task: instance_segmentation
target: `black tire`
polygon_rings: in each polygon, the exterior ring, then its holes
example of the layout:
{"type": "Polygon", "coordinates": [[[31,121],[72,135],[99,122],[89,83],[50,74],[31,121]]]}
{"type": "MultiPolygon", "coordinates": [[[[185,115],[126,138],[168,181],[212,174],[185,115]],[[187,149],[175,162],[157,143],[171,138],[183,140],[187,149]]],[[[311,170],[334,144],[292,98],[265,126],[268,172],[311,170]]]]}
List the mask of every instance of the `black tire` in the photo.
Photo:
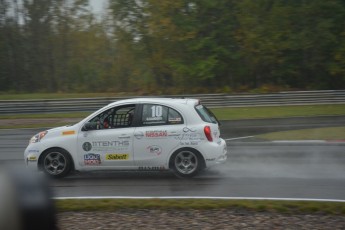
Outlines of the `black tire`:
{"type": "Polygon", "coordinates": [[[71,158],[69,154],[66,150],[58,148],[54,148],[47,151],[46,151],[42,157],[42,158],[40,166],[43,172],[50,177],[55,178],[61,178],[67,176],[70,172],[72,168],[72,162],[71,158]]]}
{"type": "Polygon", "coordinates": [[[170,162],[170,167],[174,172],[176,176],[184,178],[188,178],[193,177],[198,174],[198,173],[202,167],[202,158],[198,152],[192,149],[186,148],[176,151],[172,156],[170,162]]]}

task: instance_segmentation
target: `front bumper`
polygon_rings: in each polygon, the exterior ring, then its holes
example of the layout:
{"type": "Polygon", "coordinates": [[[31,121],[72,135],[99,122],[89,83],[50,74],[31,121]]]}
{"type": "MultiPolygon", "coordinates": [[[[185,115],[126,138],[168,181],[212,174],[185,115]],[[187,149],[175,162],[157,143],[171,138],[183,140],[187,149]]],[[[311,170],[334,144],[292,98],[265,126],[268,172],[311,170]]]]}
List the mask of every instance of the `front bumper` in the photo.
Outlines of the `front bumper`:
{"type": "Polygon", "coordinates": [[[38,148],[31,144],[26,148],[26,149],[24,153],[24,160],[27,167],[28,168],[35,171],[38,170],[38,160],[41,153],[41,152],[38,148]]]}

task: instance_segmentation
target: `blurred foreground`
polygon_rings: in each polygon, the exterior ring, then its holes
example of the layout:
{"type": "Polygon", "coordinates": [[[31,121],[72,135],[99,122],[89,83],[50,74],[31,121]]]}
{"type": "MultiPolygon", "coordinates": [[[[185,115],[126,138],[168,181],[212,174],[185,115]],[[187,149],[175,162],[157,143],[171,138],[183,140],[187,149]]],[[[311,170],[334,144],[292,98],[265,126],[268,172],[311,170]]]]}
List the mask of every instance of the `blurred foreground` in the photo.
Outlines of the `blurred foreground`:
{"type": "Polygon", "coordinates": [[[42,176],[23,170],[9,166],[3,167],[0,170],[0,229],[8,230],[51,229],[57,229],[55,218],[55,211],[48,186],[47,182],[42,176]]]}

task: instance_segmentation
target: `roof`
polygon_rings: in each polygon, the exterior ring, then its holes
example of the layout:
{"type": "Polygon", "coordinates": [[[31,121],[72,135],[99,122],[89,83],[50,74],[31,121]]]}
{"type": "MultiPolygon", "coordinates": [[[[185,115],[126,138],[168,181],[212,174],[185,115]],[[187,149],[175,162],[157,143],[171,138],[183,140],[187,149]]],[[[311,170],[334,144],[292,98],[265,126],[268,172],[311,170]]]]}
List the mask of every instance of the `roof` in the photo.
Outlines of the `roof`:
{"type": "Polygon", "coordinates": [[[173,104],[177,103],[184,104],[192,104],[194,105],[200,101],[198,99],[186,98],[163,98],[159,97],[151,98],[145,98],[139,97],[141,98],[134,98],[122,100],[117,101],[109,104],[109,106],[111,105],[115,105],[125,103],[160,103],[173,104]]]}

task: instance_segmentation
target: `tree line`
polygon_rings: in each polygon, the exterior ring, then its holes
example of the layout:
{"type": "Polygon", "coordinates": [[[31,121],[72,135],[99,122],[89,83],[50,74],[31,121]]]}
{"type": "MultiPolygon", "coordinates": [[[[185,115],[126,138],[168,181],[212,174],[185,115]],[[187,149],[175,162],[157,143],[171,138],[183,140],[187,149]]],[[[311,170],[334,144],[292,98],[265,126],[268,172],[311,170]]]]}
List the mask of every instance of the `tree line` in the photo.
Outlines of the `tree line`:
{"type": "Polygon", "coordinates": [[[341,0],[216,0],[111,0],[101,15],[95,15],[90,8],[87,0],[0,0],[0,92],[133,92],[142,94],[219,92],[287,90],[292,89],[345,89],[345,2],[341,0]]]}

